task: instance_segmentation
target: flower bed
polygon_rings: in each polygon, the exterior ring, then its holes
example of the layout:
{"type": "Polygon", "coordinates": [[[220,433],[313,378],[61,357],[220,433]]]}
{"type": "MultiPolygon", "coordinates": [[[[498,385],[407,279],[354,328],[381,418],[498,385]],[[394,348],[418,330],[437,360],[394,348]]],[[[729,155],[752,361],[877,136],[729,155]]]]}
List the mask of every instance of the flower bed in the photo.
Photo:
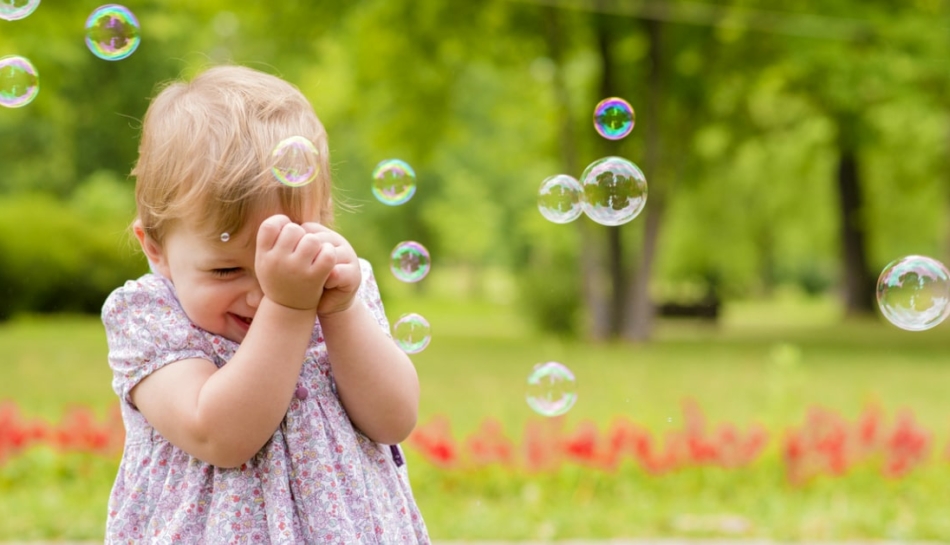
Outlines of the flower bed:
{"type": "MultiPolygon", "coordinates": [[[[519,441],[506,436],[500,422],[487,417],[475,431],[460,441],[453,436],[449,419],[441,415],[416,428],[406,444],[435,467],[454,470],[495,466],[532,473],[557,471],[565,462],[612,472],[626,460],[632,460],[647,473],[656,475],[687,467],[717,467],[738,471],[760,459],[770,445],[778,449],[788,482],[798,485],[818,475],[841,476],[858,464],[877,464],[883,477],[898,478],[932,459],[933,434],[919,425],[910,411],[901,412],[890,422],[879,407],[870,405],[853,421],[825,408],[811,407],[801,424],[776,433],[756,424],[743,431],[729,422],[710,427],[701,408],[689,399],[683,403],[683,427],[658,435],[628,419],[616,418],[603,429],[590,421],[582,421],[572,429],[566,429],[564,417],[529,420],[519,441]]],[[[63,452],[83,452],[116,458],[122,451],[124,432],[117,408],[104,419],[96,419],[88,408],[72,408],[58,424],[23,416],[14,403],[0,403],[0,463],[33,446],[48,446],[63,452]]],[[[950,445],[944,448],[944,458],[950,458],[950,445]]]]}

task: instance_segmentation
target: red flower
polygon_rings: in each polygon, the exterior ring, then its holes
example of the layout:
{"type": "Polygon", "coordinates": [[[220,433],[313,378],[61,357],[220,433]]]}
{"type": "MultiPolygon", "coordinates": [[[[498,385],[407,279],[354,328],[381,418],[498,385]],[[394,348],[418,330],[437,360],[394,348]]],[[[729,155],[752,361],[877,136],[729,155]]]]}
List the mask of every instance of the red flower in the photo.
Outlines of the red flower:
{"type": "Polygon", "coordinates": [[[456,463],[458,458],[457,447],[451,436],[450,425],[447,417],[437,416],[427,424],[416,428],[407,441],[424,455],[431,463],[444,468],[450,467],[456,463]]]}
{"type": "Polygon", "coordinates": [[[500,422],[490,418],[483,421],[479,429],[466,439],[466,447],[473,463],[477,466],[482,466],[497,463],[511,465],[514,461],[514,446],[510,439],[504,436],[500,422]]]}

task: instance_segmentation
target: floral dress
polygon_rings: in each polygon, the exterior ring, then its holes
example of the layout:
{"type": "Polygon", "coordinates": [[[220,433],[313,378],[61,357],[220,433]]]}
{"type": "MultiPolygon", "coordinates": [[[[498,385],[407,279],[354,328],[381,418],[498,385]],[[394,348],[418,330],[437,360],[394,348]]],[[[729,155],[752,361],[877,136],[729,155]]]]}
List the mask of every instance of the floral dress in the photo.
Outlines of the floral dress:
{"type": "MultiPolygon", "coordinates": [[[[283,544],[317,543],[352,544],[429,543],[426,528],[410,489],[406,468],[399,447],[374,443],[352,425],[337,395],[319,323],[315,325],[294,396],[277,431],[256,455],[238,468],[220,468],[201,461],[169,443],[151,426],[131,402],[128,392],[146,376],[167,364],[189,358],[205,358],[221,368],[237,351],[239,344],[194,326],[181,308],[171,283],[160,275],[148,274],[115,290],[103,305],[102,318],[107,334],[114,389],[119,397],[126,433],[124,452],[110,498],[105,543],[163,543],[205,544],[260,543],[283,544]]],[[[356,297],[369,308],[388,335],[389,329],[372,269],[366,260],[360,260],[364,280],[356,297]]]]}

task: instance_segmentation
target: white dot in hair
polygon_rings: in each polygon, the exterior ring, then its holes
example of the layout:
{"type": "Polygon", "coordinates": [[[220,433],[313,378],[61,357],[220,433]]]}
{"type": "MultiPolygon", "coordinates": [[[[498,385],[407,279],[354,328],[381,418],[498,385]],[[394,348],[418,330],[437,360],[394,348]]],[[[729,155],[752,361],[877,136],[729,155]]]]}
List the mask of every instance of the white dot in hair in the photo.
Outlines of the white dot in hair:
{"type": "Polygon", "coordinates": [[[225,232],[220,235],[220,240],[223,242],[228,242],[230,239],[230,234],[226,232],[225,232]]]}

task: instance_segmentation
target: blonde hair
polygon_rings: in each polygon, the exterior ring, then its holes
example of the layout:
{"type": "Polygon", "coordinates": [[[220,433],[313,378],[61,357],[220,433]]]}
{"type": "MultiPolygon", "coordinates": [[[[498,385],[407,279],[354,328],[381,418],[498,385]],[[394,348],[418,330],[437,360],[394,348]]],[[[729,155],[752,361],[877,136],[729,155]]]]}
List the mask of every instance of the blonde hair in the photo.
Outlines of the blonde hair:
{"type": "Polygon", "coordinates": [[[325,131],[308,101],[296,87],[277,77],[241,66],[218,66],[205,71],[189,82],[173,82],[165,86],[150,104],[144,119],[138,160],[132,172],[136,180],[136,200],[138,216],[146,233],[160,245],[171,223],[185,220],[210,237],[236,232],[257,212],[278,209],[298,223],[315,220],[328,225],[332,222],[328,144],[325,131]],[[279,142],[293,136],[304,137],[314,144],[317,154],[311,167],[317,169],[316,180],[306,185],[295,188],[278,182],[270,169],[276,163],[271,153],[279,142]]]}

